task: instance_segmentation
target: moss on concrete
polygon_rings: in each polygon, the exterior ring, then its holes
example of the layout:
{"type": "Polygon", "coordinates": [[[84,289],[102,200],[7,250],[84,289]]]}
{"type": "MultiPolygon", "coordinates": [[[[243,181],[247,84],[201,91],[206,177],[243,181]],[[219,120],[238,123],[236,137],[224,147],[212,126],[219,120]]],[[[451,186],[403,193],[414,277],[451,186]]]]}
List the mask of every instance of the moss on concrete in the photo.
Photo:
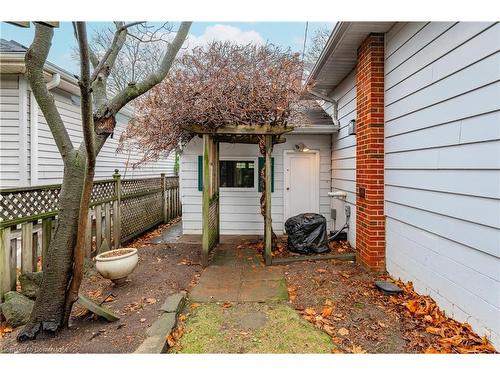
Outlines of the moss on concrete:
{"type": "Polygon", "coordinates": [[[285,303],[264,304],[254,303],[247,303],[235,304],[228,308],[224,308],[222,304],[206,303],[193,310],[188,306],[183,313],[190,315],[185,324],[185,333],[178,342],[176,346],[169,351],[175,353],[330,353],[334,345],[329,336],[300,317],[295,310],[285,303]],[[248,324],[254,318],[260,322],[257,324],[248,324]]]}

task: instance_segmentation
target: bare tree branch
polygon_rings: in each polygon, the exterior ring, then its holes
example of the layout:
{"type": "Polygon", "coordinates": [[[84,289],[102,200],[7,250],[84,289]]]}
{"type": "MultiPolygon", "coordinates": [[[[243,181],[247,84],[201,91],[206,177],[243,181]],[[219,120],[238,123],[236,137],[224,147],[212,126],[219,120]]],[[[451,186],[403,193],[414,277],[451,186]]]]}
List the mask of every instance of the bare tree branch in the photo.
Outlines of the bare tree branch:
{"type": "Polygon", "coordinates": [[[39,23],[35,23],[35,34],[34,39],[25,56],[25,60],[27,71],[26,75],[31,87],[33,93],[52,133],[56,144],[61,155],[64,161],[69,153],[73,150],[73,145],[59,113],[57,109],[53,95],[47,89],[44,77],[43,70],[51,45],[54,29],[39,23]]]}
{"type": "Polygon", "coordinates": [[[110,61],[108,65],[108,69],[113,65],[117,55],[119,52],[125,41],[127,33],[127,29],[122,26],[118,26],[116,31],[111,45],[107,50],[95,69],[90,78],[91,83],[96,80],[96,79],[105,65],[108,63],[108,57],[110,61]]]}
{"type": "Polygon", "coordinates": [[[133,84],[116,94],[116,95],[111,101],[108,108],[103,108],[99,111],[105,110],[109,111],[113,116],[129,102],[146,92],[165,78],[177,54],[185,40],[191,26],[192,22],[182,22],[178,31],[175,37],[164,56],[158,70],[150,74],[142,81],[136,84],[133,84]]]}
{"type": "Polygon", "coordinates": [[[115,27],[97,30],[92,39],[91,49],[97,63],[91,58],[95,70],[100,69],[99,80],[94,81],[94,91],[102,91],[105,85],[108,96],[127,88],[128,84],[140,81],[159,67],[162,58],[172,39],[172,25],[169,21],[159,25],[149,25],[147,22],[136,24],[126,30],[126,37],[123,44],[114,50],[119,52],[107,60],[106,65],[97,67],[100,56],[102,61],[116,38],[116,33],[122,28],[123,22],[115,22],[115,27]]]}
{"type": "Polygon", "coordinates": [[[155,160],[192,139],[192,134],[182,128],[186,125],[198,125],[207,129],[213,129],[225,125],[244,124],[248,125],[267,124],[274,126],[286,126],[289,121],[298,117],[302,113],[298,100],[302,92],[301,76],[303,65],[299,55],[272,45],[259,46],[251,45],[240,45],[229,42],[215,42],[186,53],[179,59],[167,78],[135,102],[136,114],[120,138],[120,147],[129,149],[140,150],[143,157],[135,166],[149,160],[155,160]]]}
{"type": "Polygon", "coordinates": [[[93,50],[89,47],[89,57],[94,69],[98,66],[99,62],[97,56],[93,50]]]}
{"type": "Polygon", "coordinates": [[[322,51],[330,35],[331,31],[328,27],[321,27],[315,31],[310,40],[310,44],[305,54],[305,66],[306,70],[310,71],[314,66],[322,51]]]}
{"type": "Polygon", "coordinates": [[[144,23],[144,21],[139,21],[137,22],[133,22],[126,24],[125,24],[120,27],[121,30],[125,30],[133,26],[138,25],[144,23]]]}
{"type": "Polygon", "coordinates": [[[85,22],[76,22],[76,26],[78,33],[78,41],[80,53],[81,66],[80,73],[81,75],[79,83],[81,94],[81,103],[82,125],[83,137],[89,164],[95,164],[96,155],[95,150],[93,134],[93,115],[92,106],[91,87],[89,59],[89,52],[86,28],[85,22]]]}

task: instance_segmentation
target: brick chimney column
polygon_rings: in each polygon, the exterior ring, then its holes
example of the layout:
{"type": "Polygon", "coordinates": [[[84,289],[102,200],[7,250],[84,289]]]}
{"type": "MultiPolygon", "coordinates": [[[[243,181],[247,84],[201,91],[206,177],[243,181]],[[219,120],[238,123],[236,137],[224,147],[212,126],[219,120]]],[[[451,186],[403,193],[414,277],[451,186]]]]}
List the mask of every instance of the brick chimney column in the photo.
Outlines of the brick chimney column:
{"type": "Polygon", "coordinates": [[[384,204],[384,34],[372,34],[364,40],[358,50],[357,74],[356,78],[357,90],[356,96],[357,106],[356,135],[357,139],[356,152],[356,192],[357,196],[356,209],[356,245],[357,261],[370,271],[385,271],[385,227],[384,204]]]}

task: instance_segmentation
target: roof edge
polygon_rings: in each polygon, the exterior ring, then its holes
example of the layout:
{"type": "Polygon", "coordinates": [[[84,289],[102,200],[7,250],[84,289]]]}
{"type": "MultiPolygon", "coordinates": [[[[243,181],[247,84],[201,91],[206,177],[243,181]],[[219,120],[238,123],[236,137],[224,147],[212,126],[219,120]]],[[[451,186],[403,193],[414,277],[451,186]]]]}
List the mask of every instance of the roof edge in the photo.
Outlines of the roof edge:
{"type": "MultiPolygon", "coordinates": [[[[26,70],[24,58],[26,52],[0,52],[0,74],[25,74],[26,70]]],[[[44,72],[51,75],[59,73],[63,82],[60,87],[63,90],[73,95],[81,96],[77,78],[71,73],[48,61],[46,61],[44,68],[44,72]]],[[[118,112],[120,113],[132,117],[134,112],[133,106],[127,105],[118,112]]]]}
{"type": "Polygon", "coordinates": [[[321,69],[326,62],[328,58],[332,53],[347,32],[352,22],[339,21],[335,26],[330,35],[320,55],[307,79],[305,83],[306,87],[312,80],[314,80],[321,69]]]}

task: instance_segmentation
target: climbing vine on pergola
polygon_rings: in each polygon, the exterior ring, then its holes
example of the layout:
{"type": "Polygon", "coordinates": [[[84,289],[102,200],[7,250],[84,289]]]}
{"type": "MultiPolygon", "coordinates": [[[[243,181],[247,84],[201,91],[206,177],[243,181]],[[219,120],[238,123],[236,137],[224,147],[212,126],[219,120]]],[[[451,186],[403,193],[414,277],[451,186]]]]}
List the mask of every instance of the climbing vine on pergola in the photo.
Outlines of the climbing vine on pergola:
{"type": "Polygon", "coordinates": [[[299,55],[272,45],[238,45],[228,42],[215,42],[185,53],[165,80],[138,101],[137,114],[121,137],[121,148],[136,148],[143,152],[144,157],[139,163],[156,159],[187,143],[196,135],[203,137],[203,192],[202,196],[203,236],[202,262],[207,265],[210,250],[218,243],[219,235],[219,142],[256,144],[265,159],[265,165],[261,173],[262,195],[260,203],[264,220],[265,258],[268,265],[271,261],[271,253],[275,236],[272,230],[271,213],[271,196],[270,181],[271,157],[273,145],[284,141],[283,135],[293,129],[287,125],[291,119],[300,118],[301,112],[298,104],[302,91],[302,62],[299,55]]]}

